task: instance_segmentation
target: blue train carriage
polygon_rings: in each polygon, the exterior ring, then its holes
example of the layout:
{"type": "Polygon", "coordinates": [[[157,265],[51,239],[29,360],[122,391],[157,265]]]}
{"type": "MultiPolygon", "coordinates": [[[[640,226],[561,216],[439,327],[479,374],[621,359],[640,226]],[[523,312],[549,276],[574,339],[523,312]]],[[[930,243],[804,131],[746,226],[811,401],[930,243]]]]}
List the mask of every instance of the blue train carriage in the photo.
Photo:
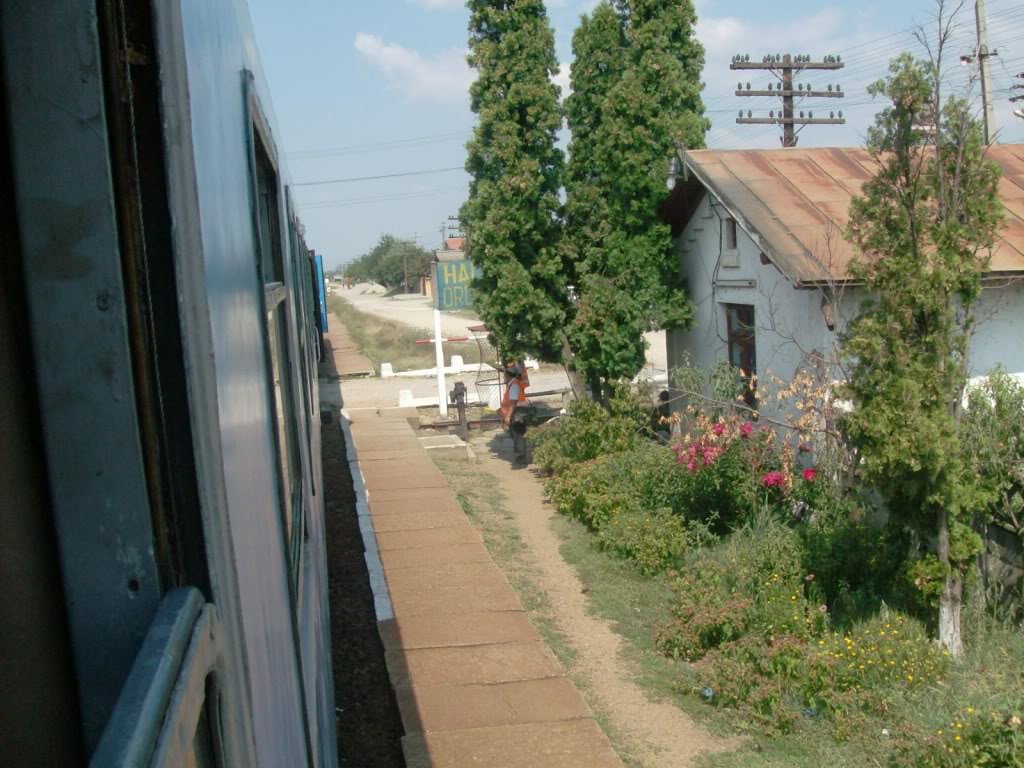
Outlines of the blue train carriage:
{"type": "Polygon", "coordinates": [[[298,219],[244,0],[51,0],[0,4],[0,138],[3,296],[0,317],[0,408],[2,435],[0,534],[0,762],[13,765],[177,766],[334,766],[337,762],[327,597],[316,366],[319,349],[317,270],[298,219]]]}

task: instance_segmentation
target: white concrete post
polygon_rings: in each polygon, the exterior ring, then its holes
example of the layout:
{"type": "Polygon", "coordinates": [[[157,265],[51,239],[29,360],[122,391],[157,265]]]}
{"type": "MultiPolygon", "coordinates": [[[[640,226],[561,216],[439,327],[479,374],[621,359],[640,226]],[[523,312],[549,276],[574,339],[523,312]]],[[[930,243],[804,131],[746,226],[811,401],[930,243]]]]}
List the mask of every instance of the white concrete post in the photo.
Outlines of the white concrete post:
{"type": "Polygon", "coordinates": [[[434,308],[435,351],[438,389],[439,406],[440,416],[445,419],[448,415],[448,407],[444,369],[444,358],[442,342],[441,317],[440,309],[434,308]]]}

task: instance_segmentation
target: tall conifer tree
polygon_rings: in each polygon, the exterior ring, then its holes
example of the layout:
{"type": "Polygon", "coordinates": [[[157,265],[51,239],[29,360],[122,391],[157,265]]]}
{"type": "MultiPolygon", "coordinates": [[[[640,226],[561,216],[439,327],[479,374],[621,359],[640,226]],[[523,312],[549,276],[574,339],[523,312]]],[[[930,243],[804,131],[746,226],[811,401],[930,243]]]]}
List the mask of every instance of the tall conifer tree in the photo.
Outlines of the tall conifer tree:
{"type": "Polygon", "coordinates": [[[700,94],[704,51],[695,34],[696,15],[691,0],[618,0],[613,7],[603,2],[581,25],[574,38],[573,93],[566,108],[573,137],[567,179],[569,234],[566,245],[574,264],[579,299],[570,336],[578,367],[598,396],[614,382],[634,376],[644,366],[643,332],[686,326],[692,319],[692,309],[678,278],[678,266],[668,226],[659,219],[659,209],[666,196],[666,165],[680,143],[689,148],[702,148],[708,124],[700,94]]]}
{"type": "Polygon", "coordinates": [[[543,0],[469,0],[469,63],[479,74],[471,89],[471,106],[479,121],[468,147],[467,171],[471,174],[470,195],[460,214],[469,236],[470,256],[483,273],[476,282],[475,306],[505,355],[534,355],[549,361],[564,361],[568,357],[564,327],[569,307],[566,275],[560,249],[563,155],[555,142],[563,121],[558,88],[550,79],[558,70],[553,33],[543,0]]]}

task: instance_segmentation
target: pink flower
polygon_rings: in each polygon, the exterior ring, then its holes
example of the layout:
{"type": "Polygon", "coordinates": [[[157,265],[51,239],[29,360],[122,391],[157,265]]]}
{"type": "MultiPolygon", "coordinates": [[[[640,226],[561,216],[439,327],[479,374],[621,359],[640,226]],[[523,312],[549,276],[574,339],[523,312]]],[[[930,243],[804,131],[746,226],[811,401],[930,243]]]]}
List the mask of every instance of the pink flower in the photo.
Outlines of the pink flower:
{"type": "Polygon", "coordinates": [[[687,463],[687,469],[691,472],[695,472],[697,468],[697,465],[695,461],[692,460],[687,463]]]}
{"type": "Polygon", "coordinates": [[[688,449],[688,454],[690,458],[695,458],[697,454],[697,445],[690,445],[688,449]]]}
{"type": "Polygon", "coordinates": [[[764,487],[780,487],[784,485],[785,481],[785,477],[783,473],[779,471],[773,471],[766,474],[761,478],[761,482],[764,487]]]}
{"type": "Polygon", "coordinates": [[[740,436],[746,438],[750,436],[753,430],[753,424],[750,422],[745,422],[740,428],[740,436]]]}
{"type": "Polygon", "coordinates": [[[805,468],[802,473],[803,479],[807,482],[812,482],[816,479],[817,472],[815,468],[805,468]]]}
{"type": "Polygon", "coordinates": [[[724,433],[725,429],[725,424],[721,422],[714,424],[713,431],[716,436],[720,436],[724,433]]]}

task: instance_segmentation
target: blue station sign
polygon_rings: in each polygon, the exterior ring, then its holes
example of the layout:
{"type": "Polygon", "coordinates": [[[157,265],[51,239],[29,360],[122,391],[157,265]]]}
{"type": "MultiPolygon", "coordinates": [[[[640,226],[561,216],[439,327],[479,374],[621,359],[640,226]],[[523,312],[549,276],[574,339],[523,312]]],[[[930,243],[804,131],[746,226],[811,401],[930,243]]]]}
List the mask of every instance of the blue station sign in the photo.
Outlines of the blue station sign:
{"type": "Polygon", "coordinates": [[[437,308],[443,311],[450,311],[464,309],[472,307],[472,294],[471,283],[474,277],[480,275],[480,270],[474,267],[469,259],[456,261],[440,262],[434,263],[434,283],[436,290],[437,308]]]}

